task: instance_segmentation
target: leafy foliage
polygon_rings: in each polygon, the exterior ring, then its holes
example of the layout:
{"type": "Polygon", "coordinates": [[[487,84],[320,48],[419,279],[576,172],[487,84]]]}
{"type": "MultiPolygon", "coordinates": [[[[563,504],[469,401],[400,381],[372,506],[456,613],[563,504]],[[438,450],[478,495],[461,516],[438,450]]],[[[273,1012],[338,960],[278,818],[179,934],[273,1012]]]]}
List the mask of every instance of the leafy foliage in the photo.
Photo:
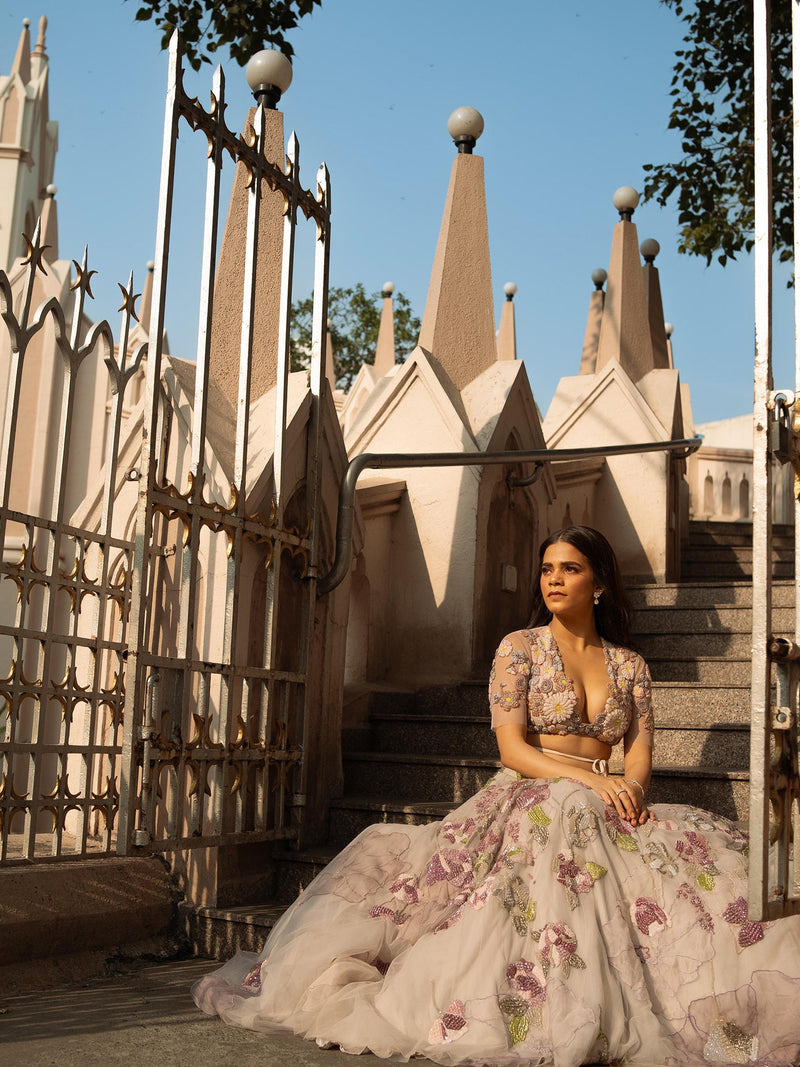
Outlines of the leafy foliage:
{"type": "Polygon", "coordinates": [[[243,65],[256,52],[267,46],[275,46],[290,58],[294,51],[284,35],[296,26],[299,19],[311,13],[315,5],[320,6],[321,0],[180,0],[140,0],[135,17],[139,22],[153,19],[163,31],[162,47],[166,48],[174,30],[178,28],[182,36],[187,62],[197,71],[203,62],[211,62],[211,57],[221,46],[228,45],[231,58],[243,65]]]}
{"type": "MultiPolygon", "coordinates": [[[[382,296],[380,292],[367,293],[363,284],[359,283],[354,288],[332,288],[329,292],[328,318],[330,323],[329,332],[334,352],[334,368],[337,387],[348,389],[363,363],[374,363],[381,314],[382,296]]],[[[409,300],[399,291],[394,296],[394,336],[396,361],[401,363],[417,344],[421,322],[414,314],[409,300]]],[[[291,334],[292,369],[300,369],[308,365],[308,355],[311,347],[313,298],[309,298],[293,303],[291,334]]]]}
{"type": "MultiPolygon", "coordinates": [[[[753,108],[753,5],[741,0],[662,0],[685,24],[684,48],[677,51],[670,92],[672,99],[669,128],[680,131],[682,158],[674,163],[646,165],[645,197],[663,205],[677,196],[680,230],[679,251],[704,257],[709,264],[715,256],[722,266],[744,249],[749,251],[753,245],[754,137],[753,108]]],[[[774,245],[782,261],[792,258],[791,0],[772,0],[772,37],[774,245]]]]}

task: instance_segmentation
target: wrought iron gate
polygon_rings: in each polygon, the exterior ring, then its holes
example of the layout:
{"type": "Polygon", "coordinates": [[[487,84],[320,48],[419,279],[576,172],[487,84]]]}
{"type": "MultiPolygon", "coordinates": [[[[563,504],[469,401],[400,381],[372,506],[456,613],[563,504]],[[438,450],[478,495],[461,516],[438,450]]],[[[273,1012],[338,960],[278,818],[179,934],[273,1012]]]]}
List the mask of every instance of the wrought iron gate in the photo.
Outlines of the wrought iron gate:
{"type": "Polygon", "coordinates": [[[303,747],[312,710],[308,687],[316,598],[319,537],[320,446],[330,239],[330,180],[324,165],[317,171],[316,196],[300,185],[298,140],[291,134],[284,168],[265,158],[265,112],[259,106],[242,137],[227,129],[224,74],[215,72],[208,112],[182,89],[182,51],[176,34],[171,43],[149,342],[128,351],[135,300],[132,276],[124,295],[118,348],[105,321],[81,338],[83,306],[91,276],[85,257],[78,271],[71,319],[53,299],[30,315],[37,272],[43,270],[38,226],[30,245],[26,294],[16,312],[10,280],[0,271],[0,309],[11,339],[11,367],[0,458],[1,577],[16,588],[16,617],[0,625],[11,652],[0,695],[0,862],[46,858],[283,838],[296,836],[305,794],[303,747]],[[178,136],[181,122],[208,142],[197,358],[194,365],[165,356],[163,345],[178,136]],[[229,442],[208,430],[213,411],[212,339],[222,167],[225,154],[247,177],[247,218],[237,395],[229,442]],[[45,515],[12,507],[14,463],[26,428],[19,426],[20,391],[29,343],[51,323],[64,367],[52,499],[45,515]],[[253,454],[253,340],[260,215],[267,197],[276,198],[283,221],[277,373],[269,419],[272,439],[253,454]],[[91,522],[71,526],[65,503],[66,470],[76,420],[79,367],[100,350],[111,384],[102,501],[91,522]],[[314,227],[315,249],[312,349],[302,456],[287,457],[292,288],[299,213],[314,227]],[[133,463],[121,444],[123,414],[140,427],[133,463]],[[135,522],[126,526],[117,501],[136,491],[135,522]],[[144,396],[131,400],[131,382],[144,377],[144,396]],[[16,542],[20,559],[8,554],[16,542]]]}

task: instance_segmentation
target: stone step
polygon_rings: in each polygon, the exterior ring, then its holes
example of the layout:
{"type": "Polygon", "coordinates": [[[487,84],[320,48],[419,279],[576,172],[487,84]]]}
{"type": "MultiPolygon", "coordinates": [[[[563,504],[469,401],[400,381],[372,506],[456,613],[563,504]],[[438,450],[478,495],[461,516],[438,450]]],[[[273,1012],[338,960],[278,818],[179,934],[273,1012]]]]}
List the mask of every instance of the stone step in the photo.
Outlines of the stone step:
{"type": "MultiPolygon", "coordinates": [[[[372,713],[373,724],[358,730],[346,731],[343,735],[345,751],[370,750],[399,751],[405,736],[418,738],[417,730],[429,731],[425,751],[453,755],[469,752],[480,756],[489,752],[479,751],[479,746],[494,746],[486,687],[461,688],[462,693],[470,693],[470,700],[460,700],[461,715],[449,710],[448,698],[431,702],[431,707],[445,707],[445,712],[412,710],[403,701],[398,712],[388,693],[372,713]],[[390,732],[384,742],[380,740],[383,729],[390,732]]],[[[724,681],[676,680],[654,680],[653,700],[657,724],[667,726],[705,727],[719,723],[748,724],[750,716],[750,677],[748,672],[739,672],[747,675],[737,682],[727,676],[724,681]]],[[[441,687],[443,695],[448,687],[441,687]]]]}
{"type": "MultiPolygon", "coordinates": [[[[689,523],[689,542],[693,542],[698,538],[739,538],[752,545],[752,523],[741,521],[724,522],[720,521],[692,520],[689,523]]],[[[794,536],[794,528],[793,524],[773,523],[772,530],[774,539],[785,540],[792,540],[794,536]]]]}
{"type": "Polygon", "coordinates": [[[76,981],[104,973],[109,959],[175,955],[181,948],[176,888],[164,863],[157,857],[105,857],[7,865],[0,868],[0,939],[2,950],[0,965],[3,982],[35,983],[39,988],[55,980],[76,981]]]}
{"type": "Polygon", "coordinates": [[[389,823],[403,825],[417,825],[443,819],[454,808],[452,803],[427,800],[404,801],[377,796],[347,795],[330,803],[330,844],[342,848],[365,828],[375,823],[389,823]]]}
{"type": "Polygon", "coordinates": [[[747,659],[751,658],[752,642],[752,632],[735,633],[710,631],[705,633],[677,632],[666,631],[661,633],[637,633],[636,647],[652,667],[652,662],[659,658],[676,658],[693,659],[700,653],[705,657],[721,657],[728,656],[735,659],[747,659]]]}
{"type": "MultiPolygon", "coordinates": [[[[738,633],[749,634],[752,630],[752,608],[748,605],[732,606],[675,608],[664,605],[637,609],[634,618],[635,638],[637,642],[641,635],[652,634],[695,634],[699,637],[709,633],[738,633]]],[[[794,627],[794,609],[790,606],[773,607],[772,624],[774,632],[791,632],[794,627]]]]}
{"type": "MultiPolygon", "coordinates": [[[[683,550],[681,554],[682,565],[688,562],[724,562],[732,560],[742,563],[752,564],[753,556],[753,550],[752,545],[721,545],[717,543],[710,543],[706,545],[691,545],[683,550]]],[[[794,554],[794,545],[786,546],[773,544],[772,553],[773,561],[791,562],[794,554]]]]}
{"type": "MultiPolygon", "coordinates": [[[[627,591],[635,612],[642,608],[662,607],[683,608],[705,608],[712,612],[720,606],[731,607],[752,606],[752,581],[693,582],[631,585],[627,591]]],[[[794,603],[794,583],[786,580],[772,582],[772,607],[792,607],[794,603]]]]}
{"type": "Polygon", "coordinates": [[[695,682],[725,685],[733,683],[740,684],[750,684],[752,668],[750,657],[744,658],[737,658],[730,656],[707,656],[691,658],[655,654],[648,656],[648,662],[653,678],[658,681],[676,681],[689,685],[695,682]]]}
{"type": "Polygon", "coordinates": [[[209,959],[226,960],[238,951],[259,952],[272,928],[289,905],[272,903],[228,908],[181,905],[185,935],[195,954],[209,959]]]}
{"type": "Polygon", "coordinates": [[[664,725],[682,725],[709,726],[719,722],[748,724],[750,719],[750,678],[735,685],[727,678],[724,684],[703,682],[656,681],[653,686],[653,704],[657,723],[664,725]]]}
{"type": "MultiPolygon", "coordinates": [[[[344,767],[345,794],[364,794],[408,800],[424,797],[456,806],[478,791],[501,767],[498,756],[433,756],[423,753],[362,752],[345,754],[344,767]]],[[[654,768],[660,772],[677,767],[690,774],[707,775],[722,767],[731,772],[746,773],[749,759],[749,733],[747,729],[720,724],[717,728],[708,730],[675,730],[667,728],[659,731],[654,756],[654,768]]],[[[622,769],[622,753],[619,745],[611,762],[612,770],[622,769]]]]}
{"type": "Polygon", "coordinates": [[[259,951],[271,928],[283,912],[324,868],[338,851],[337,847],[327,845],[305,850],[276,849],[269,858],[269,888],[251,903],[225,907],[195,906],[181,906],[184,932],[196,954],[216,959],[227,959],[238,950],[259,951]]]}
{"type": "MultiPolygon", "coordinates": [[[[410,716],[380,714],[373,716],[371,743],[368,752],[400,755],[405,754],[422,755],[434,753],[438,756],[497,759],[497,747],[487,712],[482,718],[463,716],[456,720],[452,717],[410,716]]],[[[659,762],[685,766],[707,766],[722,765],[735,769],[743,769],[749,764],[749,730],[747,724],[716,721],[701,725],[689,721],[679,724],[661,724],[657,715],[655,750],[659,762]]]]}
{"type": "MultiPolygon", "coordinates": [[[[719,814],[736,821],[746,821],[749,814],[749,777],[746,771],[708,771],[700,773],[695,768],[659,767],[653,773],[648,798],[651,803],[687,803],[719,814]]],[[[444,819],[456,805],[450,802],[413,799],[388,799],[384,796],[347,795],[331,803],[331,843],[342,847],[369,825],[379,822],[413,825],[444,819]]]]}
{"type": "MultiPolygon", "coordinates": [[[[752,562],[741,560],[717,561],[688,561],[684,560],[681,564],[681,574],[688,581],[708,580],[713,581],[728,578],[732,580],[741,580],[747,578],[752,578],[752,562]]],[[[778,561],[773,564],[772,573],[773,579],[788,579],[792,577],[794,572],[793,562],[786,562],[778,561]]]]}
{"type": "Polygon", "coordinates": [[[423,797],[457,806],[480,789],[499,770],[500,764],[496,749],[493,757],[465,756],[445,756],[424,754],[363,752],[344,754],[343,759],[345,796],[349,793],[379,796],[383,795],[398,799],[410,799],[423,797]]]}

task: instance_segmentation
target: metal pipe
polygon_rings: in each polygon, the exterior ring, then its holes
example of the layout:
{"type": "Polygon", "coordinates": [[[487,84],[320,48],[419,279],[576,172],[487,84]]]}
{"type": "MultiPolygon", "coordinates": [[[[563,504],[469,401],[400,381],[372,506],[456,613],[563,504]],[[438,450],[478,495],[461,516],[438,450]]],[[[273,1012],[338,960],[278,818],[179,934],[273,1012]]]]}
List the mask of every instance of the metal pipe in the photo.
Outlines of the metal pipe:
{"type": "MultiPolygon", "coordinates": [[[[673,452],[681,451],[684,458],[699,448],[702,442],[701,435],[690,439],[571,449],[462,453],[361,454],[350,461],[340,487],[337,519],[336,552],[331,570],[319,582],[317,587],[318,595],[323,597],[333,591],[345,578],[352,560],[352,536],[355,514],[355,491],[358,478],[365,469],[477,466],[504,464],[521,465],[532,462],[541,466],[544,462],[665,451],[673,452]]],[[[509,483],[519,485],[530,484],[529,478],[509,483]]]]}

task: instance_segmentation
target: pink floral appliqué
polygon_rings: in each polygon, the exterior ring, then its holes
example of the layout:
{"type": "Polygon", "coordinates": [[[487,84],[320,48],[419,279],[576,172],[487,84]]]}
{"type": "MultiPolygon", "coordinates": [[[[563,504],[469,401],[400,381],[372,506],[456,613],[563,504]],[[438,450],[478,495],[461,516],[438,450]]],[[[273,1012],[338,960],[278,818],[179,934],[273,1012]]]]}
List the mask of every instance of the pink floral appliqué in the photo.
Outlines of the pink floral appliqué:
{"type": "Polygon", "coordinates": [[[534,1008],[539,1007],[546,1001],[546,980],[543,968],[539,965],[525,959],[521,959],[507,966],[506,976],[511,988],[516,991],[529,1006],[534,1008]]]}
{"type": "Polygon", "coordinates": [[[255,993],[260,992],[262,983],[261,980],[261,973],[262,961],[259,961],[246,976],[242,982],[242,988],[250,992],[255,993]]]}
{"type": "Polygon", "coordinates": [[[759,922],[749,920],[747,912],[747,902],[743,896],[739,896],[723,911],[723,919],[731,924],[740,926],[738,941],[740,947],[747,948],[761,941],[764,936],[765,925],[759,922]]]}
{"type": "Polygon", "coordinates": [[[459,1000],[453,1000],[445,1012],[440,1013],[429,1032],[428,1039],[431,1044],[441,1044],[455,1040],[462,1036],[468,1029],[464,1003],[459,1000]]]}
{"type": "Polygon", "coordinates": [[[671,921],[661,907],[651,898],[639,897],[631,908],[631,915],[641,933],[647,936],[662,932],[671,925],[671,921]]]}
{"type": "Polygon", "coordinates": [[[582,867],[570,856],[559,853],[557,857],[557,881],[563,885],[566,889],[576,894],[588,893],[594,887],[595,879],[589,869],[582,867]]]}

